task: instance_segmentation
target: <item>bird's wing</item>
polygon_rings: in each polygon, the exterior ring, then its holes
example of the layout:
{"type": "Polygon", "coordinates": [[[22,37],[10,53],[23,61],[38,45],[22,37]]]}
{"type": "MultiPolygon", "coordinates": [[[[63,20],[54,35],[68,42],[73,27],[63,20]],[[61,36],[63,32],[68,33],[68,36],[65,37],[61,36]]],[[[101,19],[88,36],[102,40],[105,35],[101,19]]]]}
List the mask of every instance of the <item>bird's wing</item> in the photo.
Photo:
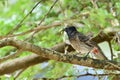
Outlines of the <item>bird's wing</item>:
{"type": "Polygon", "coordinates": [[[86,36],[83,34],[79,32],[77,34],[80,41],[83,42],[90,47],[94,47],[94,45],[95,43],[91,41],[90,42],[90,37],[86,36]]]}
{"type": "Polygon", "coordinates": [[[79,32],[75,33],[78,35],[80,41],[85,42],[89,40],[89,37],[88,37],[83,34],[79,32]]]}
{"type": "Polygon", "coordinates": [[[86,47],[92,49],[95,47],[98,49],[99,53],[94,55],[96,56],[95,57],[99,59],[103,59],[107,60],[107,58],[103,53],[99,46],[98,47],[97,43],[91,40],[90,37],[86,36],[81,33],[78,32],[77,34],[80,41],[83,42],[88,46],[90,47],[86,47]]]}

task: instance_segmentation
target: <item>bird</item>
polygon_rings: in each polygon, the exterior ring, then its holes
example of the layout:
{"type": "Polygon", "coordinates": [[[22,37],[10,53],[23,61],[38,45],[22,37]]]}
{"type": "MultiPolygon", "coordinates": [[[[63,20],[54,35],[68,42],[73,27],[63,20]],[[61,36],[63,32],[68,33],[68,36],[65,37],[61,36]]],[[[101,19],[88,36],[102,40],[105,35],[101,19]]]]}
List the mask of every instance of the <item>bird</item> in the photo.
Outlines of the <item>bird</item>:
{"type": "Polygon", "coordinates": [[[102,60],[107,60],[107,57],[105,56],[100,48],[95,41],[92,41],[90,37],[85,35],[82,33],[77,31],[76,27],[74,26],[69,26],[63,29],[63,31],[67,33],[65,34],[67,34],[70,45],[74,48],[72,49],[75,49],[77,53],[83,54],[86,53],[86,57],[85,55],[86,58],[90,52],[91,53],[96,57],[94,58],[102,60]]]}

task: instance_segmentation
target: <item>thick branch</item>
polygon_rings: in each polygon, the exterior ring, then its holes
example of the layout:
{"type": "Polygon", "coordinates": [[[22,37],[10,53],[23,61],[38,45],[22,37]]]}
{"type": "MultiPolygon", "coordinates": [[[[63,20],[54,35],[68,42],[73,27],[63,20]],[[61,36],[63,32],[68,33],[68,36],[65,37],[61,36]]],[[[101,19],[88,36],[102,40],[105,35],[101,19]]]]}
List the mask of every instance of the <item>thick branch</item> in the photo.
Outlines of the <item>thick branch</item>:
{"type": "Polygon", "coordinates": [[[120,73],[115,73],[117,74],[113,73],[109,73],[103,74],[98,74],[86,73],[87,74],[76,75],[64,76],[63,76],[57,79],[69,78],[67,77],[71,78],[69,77],[77,77],[77,78],[85,76],[111,76],[109,75],[115,76],[119,76],[120,74],[120,73]]]}
{"type": "Polygon", "coordinates": [[[113,32],[111,31],[107,33],[105,33],[102,31],[99,33],[97,33],[99,34],[91,39],[97,43],[100,43],[104,41],[112,41],[110,40],[114,38],[112,37],[114,37],[116,32],[115,31],[113,32]]]}
{"type": "Polygon", "coordinates": [[[48,60],[49,59],[44,58],[40,58],[38,55],[34,54],[31,54],[33,55],[22,57],[23,58],[19,58],[3,63],[4,64],[0,64],[0,75],[1,75],[14,72],[15,71],[20,69],[27,68],[29,66],[34,65],[41,62],[48,60]]]}
{"type": "MultiPolygon", "coordinates": [[[[40,63],[41,63],[48,60],[48,59],[40,57],[39,55],[34,54],[20,58],[14,59],[10,61],[0,64],[0,75],[11,73],[17,70],[26,68],[27,67],[40,63]]],[[[57,51],[60,52],[64,52],[65,43],[60,43],[52,47],[52,49],[57,51]]],[[[68,50],[70,51],[74,49],[73,48],[69,46],[68,50]]]]}
{"type": "MultiPolygon", "coordinates": [[[[53,60],[65,62],[69,63],[76,64],[80,65],[85,66],[96,68],[102,69],[115,70],[119,70],[118,68],[114,67],[115,66],[109,64],[108,62],[110,62],[111,64],[113,62],[107,61],[102,61],[89,58],[88,57],[85,61],[82,57],[79,57],[75,55],[63,54],[59,52],[57,52],[53,50],[48,49],[39,47],[40,46],[33,45],[30,43],[18,40],[9,39],[5,39],[0,42],[0,47],[9,46],[13,46],[19,49],[22,49],[24,51],[29,51],[34,53],[44,58],[52,59],[53,60]]],[[[113,63],[113,64],[120,66],[120,64],[118,63],[113,63]]]]}

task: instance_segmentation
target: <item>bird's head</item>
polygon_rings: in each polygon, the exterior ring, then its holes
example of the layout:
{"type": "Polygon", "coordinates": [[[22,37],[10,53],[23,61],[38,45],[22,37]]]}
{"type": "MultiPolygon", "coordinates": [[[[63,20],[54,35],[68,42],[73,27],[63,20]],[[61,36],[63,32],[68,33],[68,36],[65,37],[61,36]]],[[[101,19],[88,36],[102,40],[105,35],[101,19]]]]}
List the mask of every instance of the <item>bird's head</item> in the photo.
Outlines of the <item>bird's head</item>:
{"type": "Polygon", "coordinates": [[[76,32],[77,31],[75,27],[74,26],[70,26],[63,29],[63,31],[64,31],[68,34],[70,34],[74,32],[75,31],[76,32]]]}

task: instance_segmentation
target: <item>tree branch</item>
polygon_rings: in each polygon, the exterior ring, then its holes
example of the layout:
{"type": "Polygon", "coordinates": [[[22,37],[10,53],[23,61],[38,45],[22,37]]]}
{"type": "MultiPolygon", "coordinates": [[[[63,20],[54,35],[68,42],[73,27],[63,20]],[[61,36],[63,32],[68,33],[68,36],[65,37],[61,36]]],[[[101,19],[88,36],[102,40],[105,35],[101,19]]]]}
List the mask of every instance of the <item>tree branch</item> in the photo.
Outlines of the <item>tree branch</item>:
{"type": "Polygon", "coordinates": [[[38,55],[34,54],[20,58],[17,58],[7,62],[0,64],[0,75],[11,73],[17,70],[29,67],[30,66],[34,65],[38,63],[44,62],[45,61],[49,59],[44,58],[40,58],[38,55]]]}
{"type": "MultiPolygon", "coordinates": [[[[34,54],[20,58],[14,59],[11,61],[10,61],[0,64],[0,75],[11,73],[17,70],[23,69],[36,64],[41,63],[50,59],[43,58],[38,55],[34,54]],[[11,64],[12,63],[14,64],[11,64]]],[[[64,52],[64,48],[65,44],[64,43],[60,43],[56,45],[51,48],[51,49],[55,50],[59,52],[64,52]]],[[[69,51],[73,50],[73,49],[70,45],[68,49],[69,51]]]]}
{"type": "Polygon", "coordinates": [[[111,38],[112,40],[115,35],[117,31],[112,32],[114,31],[109,31],[106,33],[105,33],[102,31],[100,32],[94,37],[91,39],[97,43],[100,43],[104,41],[111,41],[111,38]]]}
{"type": "Polygon", "coordinates": [[[77,77],[77,78],[85,76],[107,76],[114,75],[119,76],[120,74],[119,72],[118,74],[116,73],[117,74],[113,73],[102,74],[98,74],[86,73],[87,74],[76,75],[64,76],[63,76],[57,79],[69,78],[67,77],[71,78],[69,77],[77,77]]]}
{"type": "MultiPolygon", "coordinates": [[[[77,55],[63,54],[59,52],[54,51],[54,50],[43,48],[40,47],[27,42],[22,41],[9,38],[10,39],[5,39],[1,40],[0,45],[0,47],[9,46],[13,46],[19,49],[23,49],[21,50],[26,51],[32,52],[36,54],[37,54],[36,57],[38,58],[37,60],[36,58],[36,62],[39,62],[39,60],[38,61],[39,57],[37,56],[38,55],[42,57],[43,57],[44,60],[46,60],[45,58],[54,60],[59,61],[65,62],[73,64],[77,64],[79,65],[91,67],[96,68],[102,69],[113,70],[118,70],[120,69],[114,66],[109,64],[108,62],[112,63],[113,64],[118,66],[119,68],[120,64],[120,63],[108,61],[99,60],[88,58],[85,60],[81,57],[75,56],[77,55]]],[[[8,63],[10,63],[10,65],[23,63],[25,67],[25,65],[29,65],[27,66],[31,65],[26,63],[25,64],[24,61],[23,59],[25,58],[21,58],[20,58],[23,62],[22,62],[19,63],[20,60],[19,59],[15,62],[13,64],[13,61],[8,63]]],[[[0,67],[0,74],[4,74],[1,72],[5,70],[3,64],[1,64],[0,67]]],[[[18,69],[20,68],[18,67],[13,67],[18,69]]],[[[9,71],[12,69],[10,67],[10,70],[6,70],[9,71]]],[[[27,58],[25,59],[29,60],[29,58],[27,58]]],[[[35,63],[30,62],[30,63],[35,64],[35,63]]],[[[43,60],[40,60],[41,61],[43,62],[43,60]]],[[[9,64],[7,63],[6,63],[7,65],[9,64]]],[[[35,59],[34,56],[33,58],[35,59]]],[[[40,59],[42,59],[41,57],[40,59]]]]}

